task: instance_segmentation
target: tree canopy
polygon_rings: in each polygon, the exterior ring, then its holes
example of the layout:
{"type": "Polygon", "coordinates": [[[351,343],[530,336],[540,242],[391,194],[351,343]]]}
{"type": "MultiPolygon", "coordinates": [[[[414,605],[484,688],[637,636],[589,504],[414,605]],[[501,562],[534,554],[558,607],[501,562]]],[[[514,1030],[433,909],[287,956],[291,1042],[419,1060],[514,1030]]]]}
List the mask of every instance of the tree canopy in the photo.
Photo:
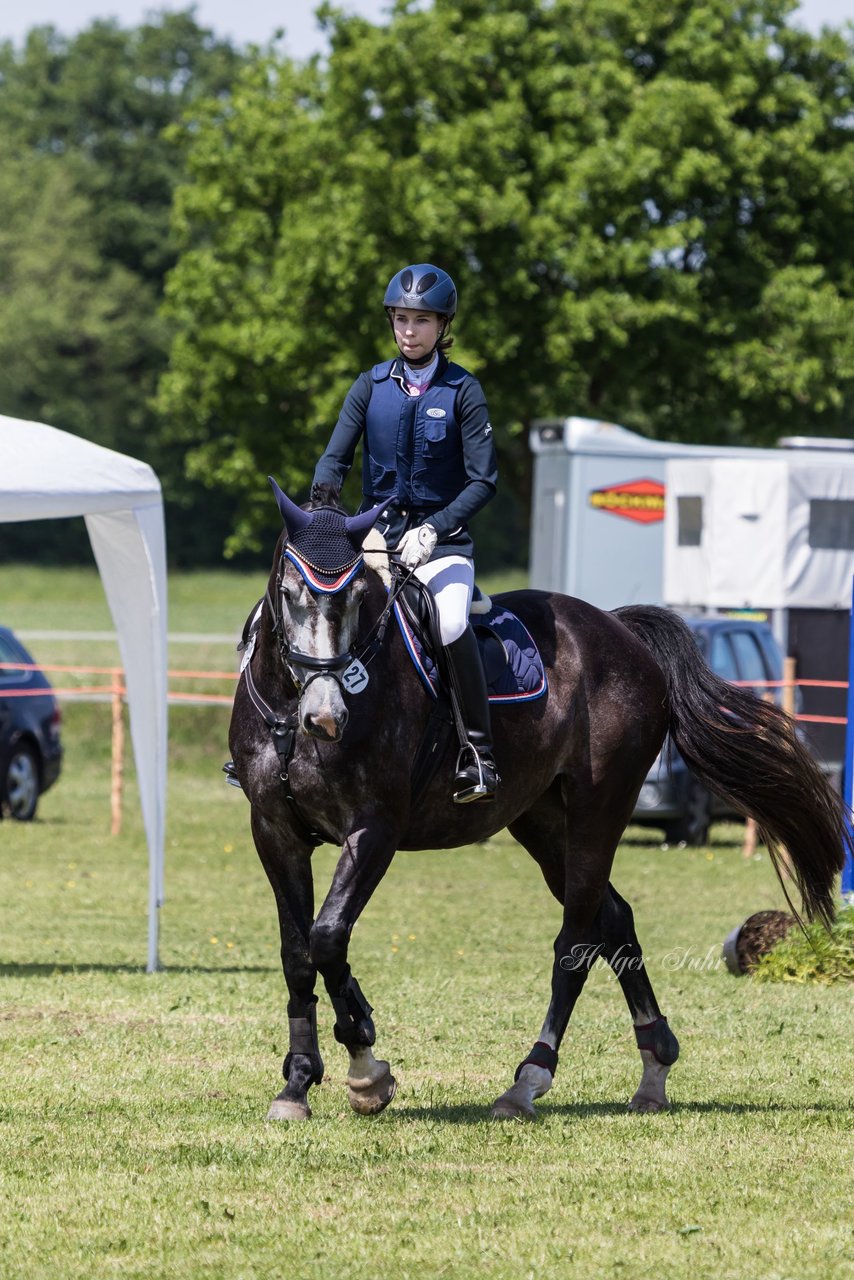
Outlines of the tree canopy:
{"type": "MultiPolygon", "coordinates": [[[[212,539],[206,535],[208,496],[185,480],[183,456],[151,405],[169,348],[168,326],[159,313],[165,275],[177,258],[169,224],[173,190],[182,175],[180,151],[164,132],[169,124],[188,117],[196,98],[222,99],[243,56],[197,24],[191,13],[164,14],[128,31],[111,22],[97,22],[70,40],[49,27],[33,28],[20,50],[8,42],[0,44],[0,266],[0,413],[46,421],[153,462],[163,480],[174,547],[218,552],[226,530],[222,525],[212,539]]],[[[40,527],[35,536],[28,530],[7,531],[6,542],[24,553],[48,544],[55,553],[80,545],[63,531],[40,527]]]]}
{"type": "Polygon", "coordinates": [[[826,31],[819,39],[788,24],[794,0],[436,0],[427,8],[400,0],[384,27],[326,7],[332,55],[303,67],[271,56],[243,67],[228,103],[197,111],[185,136],[187,180],[177,191],[174,223],[182,252],[168,284],[168,312],[176,334],[160,400],[163,413],[184,425],[193,473],[236,498],[235,546],[253,541],[266,511],[260,478],[272,468],[292,491],[305,490],[349,383],[358,371],[392,352],[380,301],[388,277],[406,261],[434,260],[455,276],[461,296],[455,357],[479,375],[488,394],[506,483],[526,497],[529,477],[526,427],[537,417],[572,413],[608,419],[670,439],[770,443],[786,432],[833,434],[848,430],[854,389],[854,48],[846,35],[826,31]]]}

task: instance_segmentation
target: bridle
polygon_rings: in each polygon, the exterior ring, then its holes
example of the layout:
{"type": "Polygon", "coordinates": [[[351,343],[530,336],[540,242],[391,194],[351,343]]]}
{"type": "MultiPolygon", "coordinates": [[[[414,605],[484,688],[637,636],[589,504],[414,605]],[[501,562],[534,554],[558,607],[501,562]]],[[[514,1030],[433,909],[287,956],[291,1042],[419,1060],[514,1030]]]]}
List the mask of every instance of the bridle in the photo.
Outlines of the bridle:
{"type": "MultiPolygon", "coordinates": [[[[385,606],[360,642],[353,648],[330,657],[319,658],[291,646],[287,640],[284,623],[283,588],[284,568],[290,546],[286,543],[282,551],[276,575],[275,601],[271,596],[269,583],[264,598],[273,619],[272,627],[282,662],[301,699],[312,682],[320,678],[333,678],[343,690],[351,691],[346,681],[347,672],[357,664],[365,669],[380,650],[395,601],[413,574],[411,570],[404,574],[396,573],[385,606]]],[[[360,556],[351,567],[346,586],[365,568],[360,556]]]]}

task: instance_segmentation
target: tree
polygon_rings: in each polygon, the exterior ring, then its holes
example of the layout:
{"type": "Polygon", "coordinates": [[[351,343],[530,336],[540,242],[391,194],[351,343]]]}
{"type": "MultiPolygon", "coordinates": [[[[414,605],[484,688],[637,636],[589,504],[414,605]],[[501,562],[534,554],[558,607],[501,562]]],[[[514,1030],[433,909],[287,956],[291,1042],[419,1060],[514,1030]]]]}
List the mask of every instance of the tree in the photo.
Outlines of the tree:
{"type": "MultiPolygon", "coordinates": [[[[48,27],[31,30],[22,50],[0,43],[0,129],[3,181],[0,194],[0,412],[50,422],[154,463],[164,485],[173,550],[182,555],[192,546],[196,555],[217,554],[226,530],[211,518],[207,493],[185,480],[183,454],[151,407],[158,379],[166,364],[169,335],[166,321],[158,313],[165,274],[176,257],[169,224],[173,190],[181,176],[181,156],[166,127],[190,111],[197,96],[223,98],[242,54],[200,27],[190,12],[163,15],[129,31],[112,22],[97,22],[70,40],[48,27]]],[[[41,531],[18,551],[32,555],[51,540],[41,531]]]]}
{"type": "Polygon", "coordinates": [[[292,491],[304,490],[352,377],[390,349],[378,303],[388,277],[404,261],[435,260],[453,273],[461,290],[458,357],[482,377],[491,405],[505,482],[524,500],[529,486],[527,430],[535,417],[586,413],[674,439],[767,443],[783,432],[833,433],[845,428],[854,393],[854,51],[848,36],[826,32],[819,40],[786,24],[793,0],[435,0],[428,9],[400,0],[385,27],[327,8],[321,12],[332,36],[331,58],[302,68],[270,56],[245,69],[226,111],[212,103],[186,136],[188,181],[176,194],[176,226],[182,252],[168,287],[169,315],[177,331],[160,397],[161,411],[185,423],[191,472],[236,498],[233,547],[256,543],[269,507],[260,479],[275,470],[292,491]]]}

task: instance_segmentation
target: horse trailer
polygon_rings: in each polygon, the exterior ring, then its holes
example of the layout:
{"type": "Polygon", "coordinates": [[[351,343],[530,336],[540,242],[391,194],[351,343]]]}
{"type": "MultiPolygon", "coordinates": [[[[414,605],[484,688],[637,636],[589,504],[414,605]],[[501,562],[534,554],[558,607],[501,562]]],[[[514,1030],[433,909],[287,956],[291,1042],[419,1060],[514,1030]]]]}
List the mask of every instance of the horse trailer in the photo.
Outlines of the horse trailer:
{"type": "MultiPolygon", "coordinates": [[[[797,437],[767,450],[652,441],[614,424],[573,417],[534,422],[530,436],[534,465],[530,574],[531,586],[578,596],[606,610],[628,603],[663,603],[688,613],[748,613],[769,621],[782,651],[796,660],[796,678],[835,682],[847,680],[848,620],[854,564],[854,441],[797,437]]],[[[840,771],[844,750],[844,725],[820,720],[803,722],[813,746],[832,772],[840,771]]],[[[802,690],[802,714],[841,720],[845,715],[844,690],[809,686],[802,690]]]]}

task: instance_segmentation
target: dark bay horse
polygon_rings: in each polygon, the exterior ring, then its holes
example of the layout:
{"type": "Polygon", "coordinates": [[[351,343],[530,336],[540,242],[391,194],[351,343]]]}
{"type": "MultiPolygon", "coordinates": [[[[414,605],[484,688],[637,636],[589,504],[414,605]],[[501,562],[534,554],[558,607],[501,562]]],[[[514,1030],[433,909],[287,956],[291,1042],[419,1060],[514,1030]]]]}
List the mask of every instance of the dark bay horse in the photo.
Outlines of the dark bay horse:
{"type": "Polygon", "coordinates": [[[835,884],[847,840],[842,805],[778,708],[720,681],[706,666],[688,629],[670,611],[641,605],[605,613],[580,600],[530,589],[499,597],[520,618],[538,644],[548,675],[548,694],[536,701],[493,708],[495,755],[503,781],[495,802],[454,805],[450,794],[456,742],[416,807],[411,800],[412,765],[431,707],[395,625],[384,626],[389,607],[388,558],[368,552],[377,511],[348,519],[331,496],[303,510],[291,503],[273,483],[284,523],[249,659],[236,693],[229,737],[235,772],[249,801],[253,839],[276,898],[291,1038],[284,1064],[285,1087],[270,1107],[271,1120],[310,1117],[308,1091],[324,1076],[316,1029],[316,980],[320,974],[335,1012],[334,1036],[349,1052],[348,1099],[359,1114],[379,1112],[392,1100],[396,1085],[387,1062],[375,1059],[373,1011],[347,963],[350,932],[398,850],[453,848],[484,840],[506,827],[539,864],[548,888],[563,906],[545,1022],[512,1084],[492,1106],[493,1117],[533,1117],[533,1102],[551,1087],[563,1035],[594,956],[611,963],[629,1007],[642,1062],[641,1082],[629,1106],[638,1112],[667,1108],[665,1081],[679,1048],[653,993],[628,904],[609,882],[612,861],[644,779],[668,732],[696,776],[758,822],[777,868],[782,845],[808,917],[832,920],[835,884]],[[341,853],[328,894],[316,912],[311,851],[322,839],[340,845],[341,853]],[[352,550],[338,566],[315,559],[328,541],[352,550]],[[345,675],[356,656],[363,662],[354,682],[345,675]]]}

